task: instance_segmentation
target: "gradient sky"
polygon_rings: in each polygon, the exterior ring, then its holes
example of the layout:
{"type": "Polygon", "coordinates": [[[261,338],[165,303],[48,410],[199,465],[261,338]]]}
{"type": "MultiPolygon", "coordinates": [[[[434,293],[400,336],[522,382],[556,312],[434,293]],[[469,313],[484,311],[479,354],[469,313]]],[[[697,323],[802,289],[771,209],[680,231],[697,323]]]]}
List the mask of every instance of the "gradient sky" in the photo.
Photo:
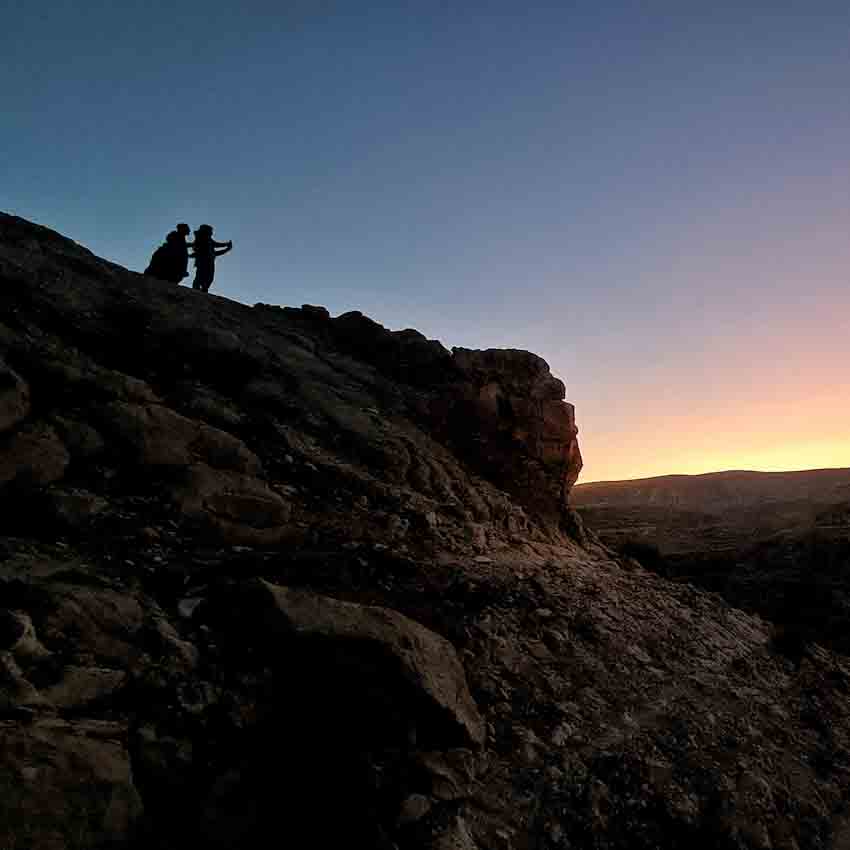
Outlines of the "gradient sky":
{"type": "Polygon", "coordinates": [[[583,481],[734,468],[783,469],[850,465],[850,6],[845,2],[436,2],[219,2],[0,0],[3,79],[0,89],[0,208],[50,226],[114,261],[138,271],[175,222],[209,223],[236,248],[219,262],[213,292],[248,303],[325,304],[334,314],[357,308],[392,328],[415,327],[449,346],[525,348],[545,356],[575,402],[585,465],[583,481]]]}

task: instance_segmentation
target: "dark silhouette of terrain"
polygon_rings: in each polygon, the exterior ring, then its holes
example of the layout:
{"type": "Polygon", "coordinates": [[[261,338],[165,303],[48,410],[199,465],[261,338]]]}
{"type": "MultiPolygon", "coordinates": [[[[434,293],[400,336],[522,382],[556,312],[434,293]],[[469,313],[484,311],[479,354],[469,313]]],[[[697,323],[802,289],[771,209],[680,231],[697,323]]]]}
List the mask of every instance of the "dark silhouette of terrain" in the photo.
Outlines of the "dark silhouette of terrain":
{"type": "Polygon", "coordinates": [[[602,482],[575,487],[570,499],[585,521],[605,542],[659,574],[722,594],[731,604],[755,612],[780,626],[781,639],[790,646],[817,642],[850,654],[850,469],[829,469],[785,473],[727,472],[696,476],[675,476],[620,482],[602,482]]]}
{"type": "Polygon", "coordinates": [[[357,312],[333,317],[322,307],[247,306],[126,271],[46,228],[0,213],[0,797],[0,848],[177,850],[271,846],[384,850],[810,850],[843,850],[850,839],[850,662],[842,655],[809,643],[799,652],[769,624],[690,584],[672,581],[612,552],[583,530],[566,502],[581,467],[573,409],[545,361],[528,351],[448,349],[413,330],[391,331],[357,312]]]}

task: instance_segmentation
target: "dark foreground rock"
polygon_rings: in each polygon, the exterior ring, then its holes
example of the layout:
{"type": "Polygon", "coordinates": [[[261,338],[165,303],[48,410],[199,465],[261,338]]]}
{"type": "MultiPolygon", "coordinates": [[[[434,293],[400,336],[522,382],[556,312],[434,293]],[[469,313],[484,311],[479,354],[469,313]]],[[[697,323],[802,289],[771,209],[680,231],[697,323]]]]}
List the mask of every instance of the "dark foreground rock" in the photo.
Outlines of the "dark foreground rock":
{"type": "Polygon", "coordinates": [[[544,362],[527,352],[450,352],[413,331],[390,332],[356,313],[334,319],[321,309],[251,308],[127,272],[40,227],[0,215],[0,502],[0,846],[35,848],[154,848],[287,846],[462,850],[570,848],[755,848],[840,850],[850,836],[850,669],[844,657],[809,643],[793,658],[778,645],[772,624],[731,607],[717,596],[665,580],[585,537],[564,503],[580,463],[572,411],[544,362]]]}

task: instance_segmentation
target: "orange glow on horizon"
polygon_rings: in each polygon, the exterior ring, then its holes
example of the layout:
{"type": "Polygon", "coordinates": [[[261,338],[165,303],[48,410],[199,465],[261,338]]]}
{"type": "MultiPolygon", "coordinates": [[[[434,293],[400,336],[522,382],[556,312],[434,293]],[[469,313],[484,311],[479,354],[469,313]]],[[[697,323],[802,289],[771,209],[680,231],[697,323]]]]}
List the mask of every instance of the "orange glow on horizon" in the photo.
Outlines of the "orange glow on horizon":
{"type": "Polygon", "coordinates": [[[635,479],[674,474],[692,475],[731,470],[745,470],[771,472],[850,467],[850,386],[833,385],[818,393],[777,393],[771,398],[735,398],[733,393],[726,399],[667,398],[658,402],[648,417],[631,421],[618,410],[612,415],[624,417],[613,431],[606,416],[596,423],[589,419],[580,423],[579,441],[585,464],[578,483],[635,479]]]}
{"type": "Polygon", "coordinates": [[[662,458],[629,466],[602,463],[586,464],[578,480],[579,484],[601,481],[615,481],[639,479],[678,474],[693,475],[734,470],[742,470],[764,472],[783,472],[835,468],[850,468],[850,438],[840,440],[800,445],[768,447],[762,450],[723,455],[686,457],[662,458]],[[590,472],[592,476],[586,475],[585,471],[590,472]]]}

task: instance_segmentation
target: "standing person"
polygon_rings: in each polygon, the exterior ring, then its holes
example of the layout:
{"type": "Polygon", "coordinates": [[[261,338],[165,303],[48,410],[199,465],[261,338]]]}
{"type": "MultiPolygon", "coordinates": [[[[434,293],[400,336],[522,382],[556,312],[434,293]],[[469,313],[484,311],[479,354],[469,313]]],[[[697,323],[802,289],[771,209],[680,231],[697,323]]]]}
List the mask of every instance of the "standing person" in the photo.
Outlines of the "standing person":
{"type": "Polygon", "coordinates": [[[215,258],[229,252],[232,248],[232,240],[224,243],[217,242],[212,238],[213,228],[207,224],[202,224],[195,232],[192,255],[194,257],[196,271],[192,289],[208,292],[213,281],[215,269],[215,258]]]}
{"type": "Polygon", "coordinates": [[[184,278],[188,277],[189,250],[192,246],[185,241],[190,232],[190,228],[188,224],[184,223],[179,223],[169,236],[175,235],[173,246],[173,258],[172,267],[173,271],[172,275],[169,279],[174,283],[179,284],[184,278]]]}

